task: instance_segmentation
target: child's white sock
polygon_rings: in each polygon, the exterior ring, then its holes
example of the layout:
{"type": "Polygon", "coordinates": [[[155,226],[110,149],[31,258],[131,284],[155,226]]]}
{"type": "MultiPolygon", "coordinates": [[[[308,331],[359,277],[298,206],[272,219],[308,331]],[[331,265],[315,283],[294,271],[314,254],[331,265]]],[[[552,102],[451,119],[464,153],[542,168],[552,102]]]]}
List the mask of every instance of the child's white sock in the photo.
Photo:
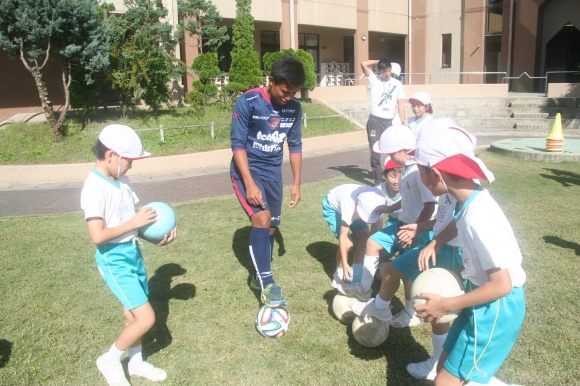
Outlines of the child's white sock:
{"type": "Polygon", "coordinates": [[[129,347],[128,352],[129,350],[129,364],[132,366],[138,366],[143,362],[142,353],[142,345],[137,345],[139,346],[129,347]]]}
{"type": "Polygon", "coordinates": [[[341,267],[337,267],[336,270],[336,274],[340,280],[342,280],[344,272],[344,269],[341,267]]]}
{"type": "Polygon", "coordinates": [[[379,256],[371,256],[365,255],[364,258],[362,275],[361,282],[361,286],[363,290],[368,291],[371,287],[374,281],[375,274],[378,264],[379,260],[379,256]]]}
{"type": "Polygon", "coordinates": [[[110,364],[117,363],[115,362],[120,362],[121,358],[121,357],[125,351],[124,350],[120,350],[117,348],[115,343],[113,343],[113,344],[105,357],[105,361],[110,364]]]}
{"type": "Polygon", "coordinates": [[[380,295],[377,295],[374,301],[374,307],[379,311],[383,311],[391,307],[390,306],[391,301],[386,301],[381,298],[380,295]]]}
{"type": "MultiPolygon", "coordinates": [[[[488,386],[510,386],[510,384],[505,383],[494,377],[492,377],[487,385],[488,386]]],[[[475,382],[471,381],[466,384],[466,385],[471,386],[482,386],[485,385],[477,382],[475,382]]]]}
{"type": "Polygon", "coordinates": [[[443,351],[443,346],[448,335],[448,333],[443,334],[439,335],[432,333],[432,336],[433,356],[431,357],[431,361],[434,366],[437,361],[438,361],[440,356],[443,351]]]}
{"type": "Polygon", "coordinates": [[[405,300],[405,310],[411,317],[415,315],[415,311],[413,307],[413,303],[412,300],[405,300]]]}

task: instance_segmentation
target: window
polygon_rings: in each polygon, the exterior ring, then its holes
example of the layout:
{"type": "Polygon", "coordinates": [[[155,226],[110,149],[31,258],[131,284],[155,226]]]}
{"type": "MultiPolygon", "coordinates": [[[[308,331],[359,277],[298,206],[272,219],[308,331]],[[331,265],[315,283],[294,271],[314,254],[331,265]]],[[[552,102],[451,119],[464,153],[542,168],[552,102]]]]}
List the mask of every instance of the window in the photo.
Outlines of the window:
{"type": "Polygon", "coordinates": [[[319,72],[318,45],[319,35],[315,34],[299,33],[298,36],[299,44],[299,48],[304,50],[312,55],[314,62],[314,70],[317,74],[319,72]]]}
{"type": "Polygon", "coordinates": [[[487,0],[486,19],[486,34],[501,34],[502,28],[503,0],[487,0]]]}
{"type": "Polygon", "coordinates": [[[450,68],[451,66],[451,52],[452,34],[442,34],[442,62],[441,67],[444,68],[450,68]]]}
{"type": "Polygon", "coordinates": [[[279,31],[271,31],[261,30],[260,33],[261,55],[261,64],[263,68],[263,57],[265,53],[276,52],[280,52],[280,35],[279,31]]]}

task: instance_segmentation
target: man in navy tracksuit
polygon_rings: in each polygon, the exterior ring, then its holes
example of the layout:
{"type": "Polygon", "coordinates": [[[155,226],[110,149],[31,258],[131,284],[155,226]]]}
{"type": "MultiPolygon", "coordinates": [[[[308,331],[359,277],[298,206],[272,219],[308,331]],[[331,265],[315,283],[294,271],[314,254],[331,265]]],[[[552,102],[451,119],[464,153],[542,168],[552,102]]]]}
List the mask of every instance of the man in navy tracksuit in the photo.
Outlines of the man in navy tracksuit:
{"type": "Polygon", "coordinates": [[[230,173],[234,190],[239,201],[249,217],[252,224],[249,247],[256,274],[252,279],[250,286],[254,289],[261,289],[261,301],[269,307],[282,307],[286,305],[282,290],[274,281],[271,270],[271,259],[274,241],[275,227],[280,224],[283,189],[281,166],[283,158],[283,142],[287,140],[290,154],[290,163],[294,178],[289,208],[295,207],[300,199],[300,181],[302,158],[301,123],[302,112],[300,102],[293,97],[300,89],[305,80],[305,73],[301,62],[294,57],[289,56],[280,59],[273,64],[268,86],[250,90],[238,98],[234,107],[231,128],[231,137],[233,156],[230,173]]]}

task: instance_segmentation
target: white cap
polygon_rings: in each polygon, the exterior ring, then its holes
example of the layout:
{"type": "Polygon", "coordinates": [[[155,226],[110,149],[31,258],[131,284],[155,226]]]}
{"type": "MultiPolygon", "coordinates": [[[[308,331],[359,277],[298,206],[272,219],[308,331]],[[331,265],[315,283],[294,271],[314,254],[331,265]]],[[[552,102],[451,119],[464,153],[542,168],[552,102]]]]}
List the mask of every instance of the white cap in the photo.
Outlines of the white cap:
{"type": "Polygon", "coordinates": [[[111,124],[104,128],[99,135],[99,139],[103,145],[109,149],[114,151],[123,158],[133,160],[149,157],[151,154],[143,151],[141,141],[135,132],[128,126],[117,124],[111,124]]]}
{"type": "Polygon", "coordinates": [[[381,154],[392,154],[404,149],[411,150],[415,148],[415,137],[412,131],[408,127],[400,125],[393,125],[385,130],[378,141],[373,146],[373,152],[381,154]]]}
{"type": "Polygon", "coordinates": [[[401,72],[401,68],[399,64],[397,63],[392,62],[391,65],[391,70],[392,74],[396,75],[397,77],[400,76],[401,72]]]}
{"type": "Polygon", "coordinates": [[[422,129],[417,139],[417,145],[414,158],[407,162],[414,163],[429,167],[433,167],[441,171],[468,179],[484,179],[491,183],[494,179],[493,173],[489,171],[483,162],[473,154],[476,144],[476,139],[464,129],[454,124],[452,120],[448,118],[440,118],[428,122],[422,129]]]}
{"type": "Polygon", "coordinates": [[[382,219],[383,214],[377,214],[375,211],[378,206],[385,205],[385,197],[380,188],[374,187],[366,189],[361,193],[357,197],[356,205],[357,214],[361,220],[367,223],[376,223],[381,217],[382,219]]]}
{"type": "Polygon", "coordinates": [[[420,91],[416,93],[409,99],[409,103],[418,105],[421,104],[427,106],[427,111],[429,114],[433,114],[433,110],[431,102],[431,99],[428,93],[420,91]]]}

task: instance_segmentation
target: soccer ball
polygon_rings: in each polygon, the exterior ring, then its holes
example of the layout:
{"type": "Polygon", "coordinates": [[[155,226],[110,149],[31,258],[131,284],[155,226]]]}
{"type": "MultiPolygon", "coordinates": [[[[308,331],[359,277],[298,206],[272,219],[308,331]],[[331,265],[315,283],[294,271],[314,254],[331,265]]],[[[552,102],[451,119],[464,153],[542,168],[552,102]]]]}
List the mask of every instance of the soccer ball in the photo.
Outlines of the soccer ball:
{"type": "Polygon", "coordinates": [[[273,338],[279,337],[285,334],[289,329],[290,317],[289,312],[283,307],[274,308],[266,306],[262,306],[259,311],[256,317],[256,328],[260,334],[266,337],[273,338]]]}
{"type": "Polygon", "coordinates": [[[353,312],[351,308],[352,304],[360,301],[354,297],[349,297],[344,295],[338,292],[334,297],[332,307],[334,314],[338,320],[344,323],[352,323],[352,322],[356,315],[353,312]]]}
{"type": "MultiPolygon", "coordinates": [[[[426,303],[426,300],[416,296],[420,293],[427,293],[436,294],[445,297],[453,297],[461,295],[465,293],[465,289],[461,279],[457,275],[452,272],[442,268],[432,268],[420,274],[413,283],[411,290],[411,296],[414,305],[421,305],[426,303]]],[[[452,321],[459,315],[462,310],[455,310],[449,312],[440,319],[437,323],[448,323],[452,321]]]]}
{"type": "Polygon", "coordinates": [[[151,208],[155,210],[157,214],[156,218],[156,222],[151,223],[139,228],[139,234],[146,239],[159,242],[163,239],[165,235],[169,235],[171,231],[176,225],[176,219],[175,214],[172,208],[166,204],[161,202],[153,202],[144,206],[141,211],[147,208],[151,208]]]}
{"type": "Polygon", "coordinates": [[[366,315],[368,316],[356,316],[352,324],[352,330],[354,337],[358,343],[366,347],[376,347],[386,341],[389,331],[389,324],[374,317],[366,315]]]}

